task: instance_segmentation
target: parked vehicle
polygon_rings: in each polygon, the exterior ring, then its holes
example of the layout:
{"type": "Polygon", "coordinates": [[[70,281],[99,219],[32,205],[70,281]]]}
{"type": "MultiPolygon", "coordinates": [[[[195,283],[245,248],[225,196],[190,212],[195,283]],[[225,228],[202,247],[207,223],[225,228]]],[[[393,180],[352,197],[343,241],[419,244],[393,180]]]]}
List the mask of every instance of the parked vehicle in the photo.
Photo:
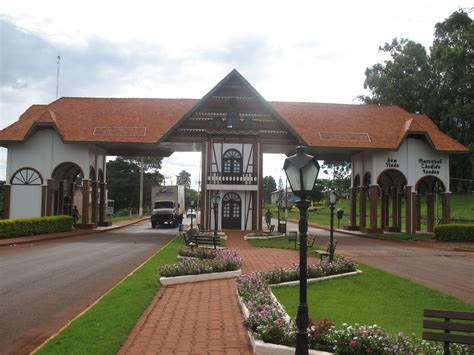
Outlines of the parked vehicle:
{"type": "Polygon", "coordinates": [[[153,209],[151,219],[152,229],[159,225],[166,225],[175,228],[178,224],[178,216],[184,212],[184,202],[185,194],[183,185],[174,185],[170,186],[160,186],[152,187],[152,193],[151,200],[153,209]]]}

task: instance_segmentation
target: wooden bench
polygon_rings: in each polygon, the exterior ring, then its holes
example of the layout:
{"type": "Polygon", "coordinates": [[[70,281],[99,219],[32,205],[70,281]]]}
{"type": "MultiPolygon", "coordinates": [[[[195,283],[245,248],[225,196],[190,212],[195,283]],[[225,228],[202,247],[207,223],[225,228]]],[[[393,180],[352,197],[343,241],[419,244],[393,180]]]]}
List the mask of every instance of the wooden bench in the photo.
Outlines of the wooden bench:
{"type": "MultiPolygon", "coordinates": [[[[325,256],[326,257],[329,258],[330,254],[330,246],[329,244],[326,250],[319,250],[315,249],[314,252],[318,255],[319,255],[321,262],[325,256]]],[[[334,248],[333,252],[335,252],[338,242],[336,239],[334,242],[334,248]]]]}
{"type": "MultiPolygon", "coordinates": [[[[314,234],[307,234],[307,247],[313,247],[316,239],[316,235],[314,234]]],[[[294,240],[295,242],[294,249],[301,244],[299,240],[299,234],[296,234],[296,238],[294,240]]]]}
{"type": "Polygon", "coordinates": [[[269,230],[262,233],[266,234],[270,234],[274,232],[275,226],[276,225],[271,225],[269,229],[267,229],[269,230]]]}
{"type": "Polygon", "coordinates": [[[436,330],[444,332],[423,331],[422,336],[422,340],[439,341],[444,342],[444,354],[450,354],[450,343],[456,343],[474,345],[474,312],[441,310],[425,309],[424,312],[424,317],[431,318],[435,318],[435,320],[429,319],[423,321],[423,328],[436,330]],[[455,334],[451,333],[453,330],[455,334]]]}
{"type": "Polygon", "coordinates": [[[214,249],[221,245],[221,241],[219,236],[215,236],[211,233],[201,233],[195,229],[191,229],[186,232],[185,237],[186,244],[192,248],[196,246],[198,247],[203,246],[214,246],[214,249]]]}

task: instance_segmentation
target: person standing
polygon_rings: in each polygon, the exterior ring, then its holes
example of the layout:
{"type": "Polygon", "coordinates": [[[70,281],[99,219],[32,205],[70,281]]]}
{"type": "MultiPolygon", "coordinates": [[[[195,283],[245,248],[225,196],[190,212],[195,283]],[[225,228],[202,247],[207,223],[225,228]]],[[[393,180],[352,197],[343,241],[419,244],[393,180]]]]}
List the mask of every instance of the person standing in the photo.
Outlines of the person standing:
{"type": "Polygon", "coordinates": [[[76,225],[79,217],[79,212],[76,205],[74,205],[72,210],[71,213],[71,217],[72,215],[74,225],[76,225]]]}
{"type": "Polygon", "coordinates": [[[268,208],[265,214],[265,219],[267,226],[268,231],[270,229],[271,221],[271,220],[273,216],[271,210],[270,212],[270,208],[269,210],[268,208]]]}

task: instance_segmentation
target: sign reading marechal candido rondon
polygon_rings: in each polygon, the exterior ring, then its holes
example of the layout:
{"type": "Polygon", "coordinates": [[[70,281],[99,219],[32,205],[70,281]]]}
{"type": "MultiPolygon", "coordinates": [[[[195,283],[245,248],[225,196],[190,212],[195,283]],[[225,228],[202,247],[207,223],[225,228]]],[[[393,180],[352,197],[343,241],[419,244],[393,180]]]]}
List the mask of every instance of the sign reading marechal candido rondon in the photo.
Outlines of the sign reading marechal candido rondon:
{"type": "Polygon", "coordinates": [[[178,151],[201,151],[200,199],[201,223],[205,229],[213,229],[216,216],[218,229],[261,230],[263,203],[263,153],[280,153],[293,156],[297,144],[305,144],[308,153],[321,160],[348,160],[352,162],[350,223],[346,228],[372,232],[384,230],[401,231],[402,221],[409,233],[420,229],[420,196],[425,194],[428,207],[428,230],[432,230],[434,221],[433,194],[441,194],[443,205],[442,221],[449,223],[450,202],[449,195],[449,159],[451,154],[467,153],[468,149],[440,131],[428,116],[411,114],[397,106],[328,104],[320,103],[267,101],[237,70],[233,70],[200,99],[165,99],[64,97],[47,104],[34,104],[25,111],[17,121],[0,132],[0,144],[8,149],[6,176],[4,218],[16,218],[70,214],[76,205],[81,217],[78,227],[91,228],[104,223],[107,196],[106,155],[167,157],[178,151]],[[221,197],[215,214],[212,198],[217,194],[221,197]],[[402,217],[402,203],[406,212],[402,217]],[[378,216],[378,203],[382,208],[378,216]]]}

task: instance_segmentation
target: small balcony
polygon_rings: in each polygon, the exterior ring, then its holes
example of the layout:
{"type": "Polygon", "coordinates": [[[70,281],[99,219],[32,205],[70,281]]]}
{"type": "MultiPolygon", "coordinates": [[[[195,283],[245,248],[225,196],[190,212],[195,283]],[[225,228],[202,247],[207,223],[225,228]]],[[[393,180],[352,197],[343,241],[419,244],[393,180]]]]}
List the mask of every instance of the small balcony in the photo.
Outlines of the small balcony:
{"type": "Polygon", "coordinates": [[[258,185],[257,173],[251,173],[229,174],[215,173],[211,173],[208,177],[208,184],[217,185],[223,185],[221,184],[230,185],[258,185]]]}

